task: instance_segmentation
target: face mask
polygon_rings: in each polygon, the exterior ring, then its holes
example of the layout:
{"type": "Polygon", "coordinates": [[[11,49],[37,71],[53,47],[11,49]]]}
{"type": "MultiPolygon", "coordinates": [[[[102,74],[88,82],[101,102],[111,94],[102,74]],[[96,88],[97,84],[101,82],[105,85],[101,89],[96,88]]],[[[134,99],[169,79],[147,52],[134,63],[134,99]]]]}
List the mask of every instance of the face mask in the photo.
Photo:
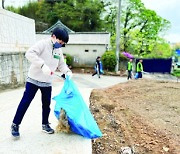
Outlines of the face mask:
{"type": "Polygon", "coordinates": [[[53,48],[57,49],[62,47],[62,44],[61,44],[57,42],[56,41],[53,45],[53,48]]]}

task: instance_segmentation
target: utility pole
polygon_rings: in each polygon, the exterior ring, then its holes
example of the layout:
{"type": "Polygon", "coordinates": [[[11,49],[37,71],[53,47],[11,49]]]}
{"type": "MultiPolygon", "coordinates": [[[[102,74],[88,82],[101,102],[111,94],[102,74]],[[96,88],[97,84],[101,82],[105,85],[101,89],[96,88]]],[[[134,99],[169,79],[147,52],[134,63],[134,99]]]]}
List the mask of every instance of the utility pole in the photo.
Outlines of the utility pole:
{"type": "Polygon", "coordinates": [[[4,10],[4,4],[5,0],[2,0],[2,7],[4,10]]]}
{"type": "Polygon", "coordinates": [[[117,63],[115,68],[116,74],[118,72],[119,68],[119,60],[120,46],[120,20],[121,6],[121,0],[118,0],[118,4],[117,19],[116,34],[116,61],[117,63]]]}

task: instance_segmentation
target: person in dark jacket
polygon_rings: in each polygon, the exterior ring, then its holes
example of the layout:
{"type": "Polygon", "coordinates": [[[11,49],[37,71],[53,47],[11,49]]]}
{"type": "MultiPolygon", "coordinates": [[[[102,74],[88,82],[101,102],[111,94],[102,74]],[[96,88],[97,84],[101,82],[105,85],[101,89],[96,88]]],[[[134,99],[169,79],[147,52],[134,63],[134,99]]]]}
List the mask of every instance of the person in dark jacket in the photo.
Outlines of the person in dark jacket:
{"type": "Polygon", "coordinates": [[[102,66],[101,57],[99,56],[96,58],[95,71],[92,75],[93,76],[97,74],[100,79],[100,74],[104,72],[102,70],[102,66]]]}

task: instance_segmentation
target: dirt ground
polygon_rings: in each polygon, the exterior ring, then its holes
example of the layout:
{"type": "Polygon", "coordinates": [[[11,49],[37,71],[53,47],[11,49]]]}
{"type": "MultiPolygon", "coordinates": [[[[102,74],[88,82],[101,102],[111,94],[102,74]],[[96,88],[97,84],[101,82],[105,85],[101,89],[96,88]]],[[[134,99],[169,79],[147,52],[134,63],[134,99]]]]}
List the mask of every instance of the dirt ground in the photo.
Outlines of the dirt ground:
{"type": "Polygon", "coordinates": [[[93,114],[103,134],[103,137],[92,141],[93,149],[93,154],[116,154],[121,153],[121,147],[129,147],[137,154],[180,154],[180,83],[165,81],[161,81],[146,79],[140,79],[138,80],[133,80],[126,83],[119,84],[109,88],[105,89],[96,89],[92,91],[90,99],[90,107],[93,114]]]}

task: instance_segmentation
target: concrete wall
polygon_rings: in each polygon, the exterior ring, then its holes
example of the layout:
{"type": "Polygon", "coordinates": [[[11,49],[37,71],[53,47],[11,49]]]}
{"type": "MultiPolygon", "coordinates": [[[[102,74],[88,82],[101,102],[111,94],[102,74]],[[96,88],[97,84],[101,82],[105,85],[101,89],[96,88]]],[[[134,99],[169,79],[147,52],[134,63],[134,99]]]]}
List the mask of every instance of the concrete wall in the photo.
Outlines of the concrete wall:
{"type": "Polygon", "coordinates": [[[0,8],[0,52],[9,52],[26,51],[35,41],[35,21],[31,19],[25,17],[0,8]]]}
{"type": "Polygon", "coordinates": [[[103,54],[106,50],[106,46],[102,44],[100,45],[94,45],[78,44],[80,45],[76,44],[69,44],[68,46],[67,44],[65,48],[63,48],[63,52],[67,54],[71,54],[69,55],[73,56],[73,66],[78,66],[82,65],[93,66],[95,65],[95,63],[97,56],[102,56],[103,54]]]}
{"type": "Polygon", "coordinates": [[[16,86],[24,84],[26,80],[28,69],[30,64],[28,61],[25,57],[25,52],[13,52],[15,53],[9,52],[10,53],[5,52],[4,53],[0,53],[0,85],[0,89],[4,89],[7,86],[12,87],[16,87],[16,86]]]}
{"type": "Polygon", "coordinates": [[[35,42],[35,21],[31,19],[25,17],[11,12],[3,9],[0,6],[0,90],[4,89],[8,86],[9,87],[16,87],[19,85],[24,84],[27,74],[29,66],[29,64],[27,60],[24,55],[25,55],[25,51],[35,42]]]}

